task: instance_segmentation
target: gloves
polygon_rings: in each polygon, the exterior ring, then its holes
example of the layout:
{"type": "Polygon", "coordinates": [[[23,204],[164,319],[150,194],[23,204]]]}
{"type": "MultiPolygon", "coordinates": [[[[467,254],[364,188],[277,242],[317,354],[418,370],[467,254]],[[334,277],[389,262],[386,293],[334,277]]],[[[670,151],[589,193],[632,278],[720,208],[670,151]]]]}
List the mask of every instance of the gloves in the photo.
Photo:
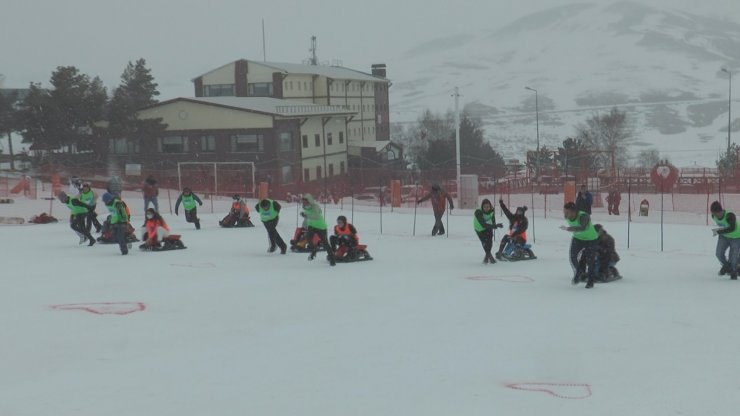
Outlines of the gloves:
{"type": "Polygon", "coordinates": [[[500,198],[499,201],[499,203],[503,203],[504,202],[502,198],[500,198]]]}
{"type": "Polygon", "coordinates": [[[499,224],[496,224],[496,228],[502,228],[505,226],[501,223],[497,223],[499,224]]]}
{"type": "Polygon", "coordinates": [[[712,230],[712,234],[713,236],[717,236],[718,234],[718,230],[719,232],[720,228],[713,228],[712,230]]]}
{"type": "Polygon", "coordinates": [[[201,202],[199,202],[199,206],[202,206],[204,204],[201,202]]]}
{"type": "Polygon", "coordinates": [[[559,227],[562,231],[563,230],[567,231],[568,229],[568,227],[564,225],[562,225],[559,227]]]}
{"type": "Polygon", "coordinates": [[[301,217],[305,218],[306,216],[305,212],[301,212],[300,215],[301,217]]]}

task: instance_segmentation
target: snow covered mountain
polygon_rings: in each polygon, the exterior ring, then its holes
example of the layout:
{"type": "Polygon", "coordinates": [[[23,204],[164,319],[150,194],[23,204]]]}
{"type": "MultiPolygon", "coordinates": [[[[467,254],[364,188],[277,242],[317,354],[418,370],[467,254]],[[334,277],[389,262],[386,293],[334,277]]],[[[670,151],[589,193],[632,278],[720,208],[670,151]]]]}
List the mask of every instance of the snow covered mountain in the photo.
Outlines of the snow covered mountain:
{"type": "MultiPolygon", "coordinates": [[[[728,75],[720,70],[724,67],[740,76],[740,24],[732,21],[696,15],[676,10],[655,9],[633,2],[624,1],[605,5],[584,3],[568,5],[530,14],[503,27],[484,29],[433,40],[412,47],[389,69],[393,84],[391,98],[394,121],[414,121],[424,108],[442,111],[453,108],[452,89],[458,85],[466,108],[483,119],[488,137],[507,158],[523,158],[525,150],[535,148],[535,93],[524,89],[526,85],[539,91],[540,145],[557,146],[566,137],[574,134],[574,126],[595,113],[617,106],[632,115],[637,136],[633,152],[654,147],[679,166],[695,165],[713,166],[719,152],[727,146],[727,120],[728,75]]],[[[740,132],[740,117],[733,117],[733,132],[740,132]]]]}

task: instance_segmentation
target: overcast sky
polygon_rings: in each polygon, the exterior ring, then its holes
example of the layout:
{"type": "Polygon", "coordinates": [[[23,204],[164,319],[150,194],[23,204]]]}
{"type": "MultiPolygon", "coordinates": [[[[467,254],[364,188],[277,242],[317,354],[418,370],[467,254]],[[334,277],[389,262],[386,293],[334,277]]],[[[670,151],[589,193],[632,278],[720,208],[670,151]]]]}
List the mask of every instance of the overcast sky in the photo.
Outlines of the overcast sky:
{"type": "MultiPolygon", "coordinates": [[[[483,0],[431,1],[409,0],[377,0],[371,1],[337,0],[304,1],[248,0],[136,0],[120,1],[98,0],[3,0],[0,5],[0,73],[5,76],[4,88],[26,87],[29,82],[40,82],[47,86],[52,71],[58,66],[74,65],[87,74],[101,77],[109,90],[118,84],[120,75],[128,61],[144,57],[160,86],[161,99],[193,95],[191,79],[209,70],[239,58],[262,60],[261,18],[265,19],[267,39],[267,60],[298,63],[307,57],[311,35],[318,36],[318,56],[321,61],[341,60],[346,67],[367,71],[372,63],[383,62],[388,64],[389,77],[393,79],[393,63],[408,49],[423,41],[445,36],[498,27],[531,12],[574,2],[559,0],[483,0]]],[[[740,0],[637,0],[642,4],[740,20],[740,0]]]]}

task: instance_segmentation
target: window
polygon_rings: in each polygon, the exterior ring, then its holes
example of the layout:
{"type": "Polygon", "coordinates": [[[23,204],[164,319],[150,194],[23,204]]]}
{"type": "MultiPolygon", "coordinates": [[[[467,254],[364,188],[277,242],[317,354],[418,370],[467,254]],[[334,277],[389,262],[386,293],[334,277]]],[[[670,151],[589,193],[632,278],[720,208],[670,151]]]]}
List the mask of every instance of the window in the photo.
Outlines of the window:
{"type": "Polygon", "coordinates": [[[332,134],[333,133],[329,132],[326,137],[327,142],[327,146],[331,146],[333,141],[332,138],[332,134]]]}
{"type": "Polygon", "coordinates": [[[310,180],[310,170],[307,168],[305,168],[304,171],[304,182],[309,182],[310,180]]]}
{"type": "Polygon", "coordinates": [[[328,167],[328,176],[330,177],[334,176],[334,166],[333,164],[329,164],[328,167]]]}
{"type": "Polygon", "coordinates": [[[315,146],[320,147],[321,145],[320,135],[319,134],[315,134],[315,146]]]}
{"type": "Polygon", "coordinates": [[[304,88],[307,92],[309,90],[308,85],[309,84],[305,81],[303,82],[304,86],[304,88]]]}
{"type": "Polygon", "coordinates": [[[215,84],[213,85],[203,85],[203,95],[207,97],[230,96],[235,96],[235,84],[215,84]]]}
{"type": "Polygon", "coordinates": [[[200,145],[201,143],[201,151],[204,152],[215,152],[216,144],[215,136],[211,135],[207,135],[209,136],[201,136],[200,145]]]}
{"type": "Polygon", "coordinates": [[[279,136],[279,147],[280,151],[290,151],[294,150],[293,140],[292,133],[290,132],[282,132],[279,136]]]}
{"type": "Polygon", "coordinates": [[[241,135],[235,135],[231,136],[231,152],[250,153],[263,152],[263,136],[254,134],[243,134],[241,135]]]}
{"type": "Polygon", "coordinates": [[[302,144],[303,148],[308,148],[308,137],[307,135],[303,135],[302,138],[302,144]]]}
{"type": "Polygon", "coordinates": [[[158,143],[158,151],[161,153],[187,153],[189,149],[188,148],[188,141],[186,136],[166,136],[168,137],[159,138],[158,143]]]}
{"type": "Polygon", "coordinates": [[[297,82],[297,88],[300,92],[301,88],[302,90],[301,86],[301,82],[299,82],[301,81],[297,82]]]}
{"type": "Polygon", "coordinates": [[[140,153],[139,140],[131,140],[124,138],[120,138],[116,139],[109,139],[109,147],[108,151],[112,154],[125,154],[140,153]]]}
{"type": "Polygon", "coordinates": [[[316,169],[316,179],[321,179],[322,177],[322,175],[321,166],[317,166],[316,169]]]}
{"type": "Polygon", "coordinates": [[[344,161],[340,161],[340,175],[346,174],[345,173],[345,163],[344,161]]]}
{"type": "Polygon", "coordinates": [[[282,178],[282,183],[285,184],[293,183],[293,173],[292,166],[287,165],[289,166],[283,166],[281,170],[282,178]]]}
{"type": "Polygon", "coordinates": [[[289,89],[291,89],[292,91],[293,87],[293,83],[291,80],[289,83],[289,89]]]}
{"type": "Polygon", "coordinates": [[[339,139],[339,143],[342,144],[344,143],[344,132],[341,132],[341,130],[338,134],[339,139]]]}
{"type": "Polygon", "coordinates": [[[248,95],[256,97],[269,97],[273,95],[273,83],[248,83],[248,95]]]}

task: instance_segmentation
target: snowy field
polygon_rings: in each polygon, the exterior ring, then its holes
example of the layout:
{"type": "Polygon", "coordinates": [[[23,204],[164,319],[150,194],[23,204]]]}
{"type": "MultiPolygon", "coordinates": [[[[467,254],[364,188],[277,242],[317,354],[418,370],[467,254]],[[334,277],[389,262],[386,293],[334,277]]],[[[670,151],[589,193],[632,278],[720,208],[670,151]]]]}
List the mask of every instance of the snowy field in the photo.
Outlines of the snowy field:
{"type": "MultiPolygon", "coordinates": [[[[736,415],[740,410],[740,283],[718,277],[710,228],[703,225],[666,225],[665,251],[660,254],[659,225],[652,223],[632,223],[630,250],[625,249],[626,226],[598,211],[594,218],[615,236],[622,261],[618,266],[625,279],[588,290],[570,285],[571,270],[567,257],[570,235],[558,229],[560,219],[536,217],[536,261],[482,265],[483,252],[472,230],[472,211],[456,211],[449,218],[449,237],[431,237],[432,218],[429,208],[420,209],[413,238],[413,210],[384,212],[382,235],[377,212],[355,209],[354,222],[375,261],[329,266],[322,256],[309,263],[305,254],[268,254],[264,228],[220,229],[216,222],[226,213],[226,202],[220,203],[215,214],[202,214],[203,230],[197,231],[180,216],[164,215],[174,232],[181,234],[188,250],[155,253],[135,251],[122,257],[114,245],[80,246],[66,222],[67,209],[55,200],[53,214],[62,220],[59,224],[0,226],[0,335],[0,416],[68,415],[571,415],[736,415]]],[[[49,201],[22,201],[0,207],[0,216],[25,216],[48,211],[49,201]]],[[[296,226],[296,205],[285,207],[279,229],[286,242],[296,226]]],[[[142,201],[129,198],[137,226],[142,223],[142,201]]],[[[329,221],[350,210],[328,207],[329,221]]]]}

